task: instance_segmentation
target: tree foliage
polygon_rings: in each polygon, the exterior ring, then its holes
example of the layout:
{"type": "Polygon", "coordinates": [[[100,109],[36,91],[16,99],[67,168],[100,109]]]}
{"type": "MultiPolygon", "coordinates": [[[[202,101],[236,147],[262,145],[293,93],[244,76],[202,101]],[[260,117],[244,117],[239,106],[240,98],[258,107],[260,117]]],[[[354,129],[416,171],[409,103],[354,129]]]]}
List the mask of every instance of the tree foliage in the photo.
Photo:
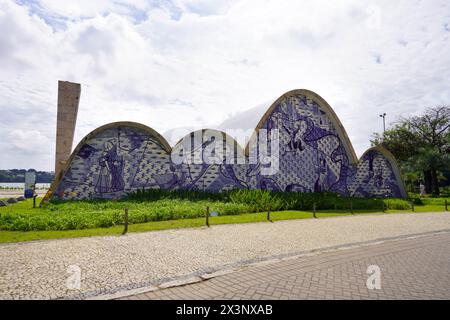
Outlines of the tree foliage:
{"type": "Polygon", "coordinates": [[[28,169],[30,170],[22,169],[12,169],[10,170],[0,170],[0,182],[24,182],[25,180],[25,173],[28,171],[34,171],[36,174],[36,182],[39,183],[51,183],[54,175],[53,172],[38,171],[34,169],[28,169]]]}
{"type": "Polygon", "coordinates": [[[377,145],[381,144],[390,151],[391,151],[400,163],[407,185],[413,186],[420,179],[424,181],[426,189],[428,193],[439,194],[439,179],[443,180],[444,175],[449,175],[450,169],[450,106],[441,106],[427,109],[422,115],[409,117],[409,118],[402,117],[392,127],[382,134],[375,133],[371,141],[372,145],[377,145]]]}

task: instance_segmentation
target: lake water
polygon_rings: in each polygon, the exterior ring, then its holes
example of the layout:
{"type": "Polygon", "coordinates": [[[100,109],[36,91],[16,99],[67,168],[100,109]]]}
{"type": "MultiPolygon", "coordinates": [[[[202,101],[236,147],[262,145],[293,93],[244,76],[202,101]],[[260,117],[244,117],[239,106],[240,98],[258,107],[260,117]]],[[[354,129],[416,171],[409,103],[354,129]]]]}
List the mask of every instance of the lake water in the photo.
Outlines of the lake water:
{"type": "MultiPolygon", "coordinates": [[[[4,182],[0,182],[0,187],[5,188],[19,188],[23,189],[24,187],[24,183],[16,183],[4,182]]],[[[36,188],[39,189],[47,189],[50,187],[50,183],[36,183],[36,188]]]]}

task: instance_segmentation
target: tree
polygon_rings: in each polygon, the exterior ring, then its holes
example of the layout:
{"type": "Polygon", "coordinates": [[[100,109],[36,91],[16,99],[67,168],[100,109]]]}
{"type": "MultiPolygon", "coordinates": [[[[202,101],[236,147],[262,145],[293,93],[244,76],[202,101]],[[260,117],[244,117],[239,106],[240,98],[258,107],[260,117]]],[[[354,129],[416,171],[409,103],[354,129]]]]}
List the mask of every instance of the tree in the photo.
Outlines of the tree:
{"type": "Polygon", "coordinates": [[[54,173],[52,172],[38,171],[34,169],[11,169],[9,170],[0,170],[0,182],[24,182],[25,177],[25,173],[28,171],[37,173],[36,174],[36,182],[39,183],[50,183],[52,182],[54,177],[54,173]]]}
{"type": "MultiPolygon", "coordinates": [[[[439,195],[439,176],[448,172],[450,165],[450,106],[441,106],[427,109],[423,115],[406,118],[402,118],[391,128],[382,134],[375,133],[371,141],[372,145],[377,145],[381,144],[395,155],[404,171],[410,173],[420,171],[423,173],[423,177],[425,184],[426,192],[439,195]]],[[[410,177],[414,176],[409,174],[410,177]]]]}
{"type": "Polygon", "coordinates": [[[405,122],[401,121],[395,124],[394,127],[389,129],[384,132],[384,134],[374,133],[373,138],[371,141],[372,147],[381,144],[386,148],[392,152],[398,161],[402,162],[406,161],[414,155],[418,153],[419,148],[423,147],[426,145],[417,140],[417,136],[411,131],[408,125],[405,122]]]}
{"type": "Polygon", "coordinates": [[[439,195],[439,173],[443,172],[450,167],[450,154],[441,152],[435,147],[430,146],[425,148],[421,148],[418,153],[409,159],[411,166],[417,170],[422,170],[424,173],[425,187],[435,195],[439,195]]]}

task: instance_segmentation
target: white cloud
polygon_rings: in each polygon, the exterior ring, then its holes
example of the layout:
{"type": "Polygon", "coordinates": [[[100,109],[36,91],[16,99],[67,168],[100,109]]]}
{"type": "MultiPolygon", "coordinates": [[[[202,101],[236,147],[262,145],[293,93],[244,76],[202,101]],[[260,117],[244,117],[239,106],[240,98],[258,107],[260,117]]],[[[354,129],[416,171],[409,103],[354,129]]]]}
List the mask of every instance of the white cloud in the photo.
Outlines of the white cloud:
{"type": "Polygon", "coordinates": [[[16,156],[0,157],[0,168],[16,167],[20,163],[30,167],[37,163],[37,169],[53,169],[57,79],[82,83],[82,92],[75,143],[96,127],[112,121],[127,120],[141,122],[162,132],[179,127],[218,126],[231,116],[237,115],[238,121],[250,117],[245,123],[259,122],[256,105],[267,104],[285,92],[299,87],[315,91],[328,101],[342,121],[359,155],[368,147],[371,133],[382,128],[378,113],[388,112],[388,124],[398,116],[419,113],[428,106],[449,103],[450,53],[450,4],[445,0],[422,1],[400,0],[395,2],[384,0],[379,1],[271,0],[201,1],[196,0],[152,1],[68,1],[44,0],[31,2],[0,0],[0,137],[0,148],[16,151],[16,156]],[[28,132],[36,131],[47,139],[39,142],[47,153],[26,158],[22,150],[6,139],[15,128],[28,132]]]}
{"type": "Polygon", "coordinates": [[[33,154],[40,151],[47,151],[49,146],[51,142],[49,138],[48,138],[39,131],[37,130],[27,130],[29,131],[19,129],[15,129],[9,134],[8,139],[9,143],[15,148],[29,154],[33,154]]]}

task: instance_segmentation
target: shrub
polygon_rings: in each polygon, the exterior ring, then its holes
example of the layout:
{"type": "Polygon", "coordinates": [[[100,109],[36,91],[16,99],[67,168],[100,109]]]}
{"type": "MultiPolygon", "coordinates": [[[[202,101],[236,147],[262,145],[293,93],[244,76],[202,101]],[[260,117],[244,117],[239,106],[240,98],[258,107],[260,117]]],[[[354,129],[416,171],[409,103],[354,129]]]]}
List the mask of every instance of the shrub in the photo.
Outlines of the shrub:
{"type": "Polygon", "coordinates": [[[411,208],[411,203],[405,200],[401,199],[385,199],[384,201],[386,208],[386,209],[393,210],[406,210],[411,208]]]}
{"type": "MultiPolygon", "coordinates": [[[[123,224],[124,209],[129,207],[129,223],[134,224],[155,221],[204,217],[207,205],[213,211],[217,211],[221,215],[233,215],[258,212],[292,210],[311,211],[315,202],[317,210],[350,210],[350,202],[355,210],[373,210],[380,211],[384,204],[387,209],[409,209],[410,205],[408,201],[400,199],[367,199],[343,197],[333,193],[311,193],[277,192],[262,190],[235,190],[217,193],[193,190],[137,190],[124,199],[115,201],[105,200],[71,201],[56,201],[44,204],[40,209],[32,209],[27,201],[12,206],[2,207],[0,211],[0,230],[23,231],[38,230],[67,230],[93,228],[104,228],[123,224]]],[[[428,199],[432,201],[438,199],[428,199]]]]}

